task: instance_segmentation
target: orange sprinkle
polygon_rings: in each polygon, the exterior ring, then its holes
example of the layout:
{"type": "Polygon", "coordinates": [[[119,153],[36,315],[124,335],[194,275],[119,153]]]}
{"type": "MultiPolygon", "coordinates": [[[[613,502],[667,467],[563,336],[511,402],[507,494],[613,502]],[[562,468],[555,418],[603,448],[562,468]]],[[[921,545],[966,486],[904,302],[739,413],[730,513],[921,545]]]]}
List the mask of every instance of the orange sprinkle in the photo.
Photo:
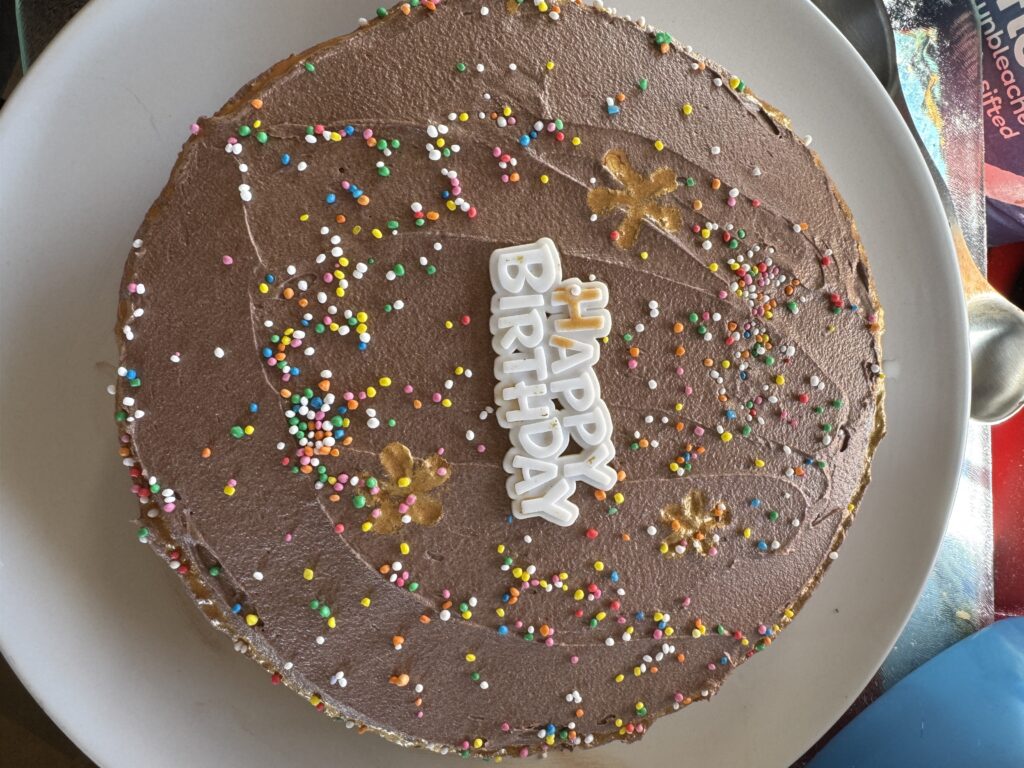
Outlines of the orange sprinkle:
{"type": "Polygon", "coordinates": [[[640,353],[640,349],[639,348],[634,346],[629,349],[629,354],[633,357],[638,357],[640,353]]]}
{"type": "Polygon", "coordinates": [[[684,325],[680,322],[676,322],[673,326],[673,331],[676,333],[682,333],[684,329],[684,325]]]}
{"type": "Polygon", "coordinates": [[[284,388],[280,390],[280,395],[284,398],[290,398],[292,394],[290,390],[286,388],[284,388]]]}
{"type": "Polygon", "coordinates": [[[438,220],[440,214],[435,211],[429,211],[426,215],[427,220],[434,221],[438,220]]]}
{"type": "Polygon", "coordinates": [[[422,403],[419,399],[415,399],[412,403],[413,407],[418,410],[418,409],[422,408],[422,403]]]}
{"type": "Polygon", "coordinates": [[[677,357],[681,357],[685,355],[686,351],[684,347],[683,346],[679,346],[675,348],[675,354],[677,357]]]}
{"type": "Polygon", "coordinates": [[[294,297],[294,290],[290,287],[288,287],[283,290],[282,295],[284,299],[290,299],[294,297]]]}
{"type": "Polygon", "coordinates": [[[202,449],[201,453],[201,457],[204,458],[209,458],[212,454],[212,450],[208,447],[202,449]]]}
{"type": "Polygon", "coordinates": [[[422,624],[428,624],[432,621],[431,620],[429,616],[425,614],[421,614],[423,615],[420,615],[419,619],[422,624]]]}
{"type": "Polygon", "coordinates": [[[625,471],[625,470],[620,469],[617,473],[617,481],[621,482],[622,481],[626,479],[627,475],[625,471]]]}
{"type": "Polygon", "coordinates": [[[337,502],[341,499],[340,495],[336,494],[332,494],[328,496],[329,500],[330,501],[335,503],[337,502]]]}
{"type": "Polygon", "coordinates": [[[404,637],[400,635],[396,635],[392,637],[392,642],[393,646],[397,647],[403,645],[405,641],[404,637]]]}
{"type": "Polygon", "coordinates": [[[624,93],[620,92],[615,95],[615,98],[616,102],[621,103],[625,101],[626,100],[626,96],[624,93]]]}
{"type": "Polygon", "coordinates": [[[330,389],[330,380],[324,379],[318,382],[318,388],[322,391],[327,393],[330,389]]]}
{"type": "Polygon", "coordinates": [[[714,365],[714,361],[710,358],[705,358],[703,361],[704,366],[707,367],[711,367],[714,365]]]}
{"type": "Polygon", "coordinates": [[[598,489],[594,491],[595,498],[599,501],[604,501],[606,498],[606,493],[602,490],[598,489]]]}
{"type": "Polygon", "coordinates": [[[693,210],[698,211],[702,209],[703,205],[701,200],[697,199],[692,202],[692,206],[693,210]]]}
{"type": "Polygon", "coordinates": [[[250,101],[251,106],[255,109],[260,109],[263,107],[263,103],[262,99],[255,98],[250,101]]]}
{"type": "Polygon", "coordinates": [[[338,214],[335,218],[337,223],[342,224],[346,223],[347,219],[345,215],[343,214],[338,214]]]}
{"type": "Polygon", "coordinates": [[[383,575],[387,575],[391,571],[390,565],[385,563],[380,566],[378,570],[383,575]]]}
{"type": "Polygon", "coordinates": [[[720,188],[722,183],[720,179],[716,177],[711,180],[711,189],[717,190],[720,188]]]}
{"type": "Polygon", "coordinates": [[[621,540],[625,542],[627,542],[631,541],[631,536],[627,533],[622,533],[621,536],[621,540]]]}

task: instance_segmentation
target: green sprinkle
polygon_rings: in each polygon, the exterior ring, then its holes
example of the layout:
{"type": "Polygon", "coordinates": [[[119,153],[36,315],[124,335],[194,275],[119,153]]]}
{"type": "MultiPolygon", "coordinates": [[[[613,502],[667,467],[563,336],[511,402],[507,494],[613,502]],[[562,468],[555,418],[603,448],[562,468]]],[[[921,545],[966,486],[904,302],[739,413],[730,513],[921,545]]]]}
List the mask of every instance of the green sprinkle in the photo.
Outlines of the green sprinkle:
{"type": "Polygon", "coordinates": [[[385,18],[388,14],[388,10],[383,7],[379,7],[376,11],[376,15],[380,18],[385,18]]]}
{"type": "Polygon", "coordinates": [[[324,604],[319,607],[319,613],[324,619],[329,618],[331,614],[331,610],[329,606],[324,604]]]}
{"type": "Polygon", "coordinates": [[[382,166],[378,168],[378,174],[382,177],[389,177],[391,172],[387,166],[382,166]]]}
{"type": "Polygon", "coordinates": [[[432,275],[436,274],[438,268],[434,265],[427,265],[426,270],[427,274],[432,276],[432,275]]]}
{"type": "Polygon", "coordinates": [[[357,509],[361,509],[365,507],[367,501],[365,496],[358,494],[352,498],[353,506],[357,509]]]}
{"type": "Polygon", "coordinates": [[[238,134],[242,137],[248,137],[251,133],[251,128],[247,125],[242,125],[238,130],[238,134]]]}
{"type": "Polygon", "coordinates": [[[691,323],[695,324],[699,322],[699,316],[695,313],[691,313],[688,318],[691,323]]]}
{"type": "Polygon", "coordinates": [[[458,62],[455,66],[457,71],[461,73],[461,72],[465,72],[467,68],[467,65],[463,62],[458,62]]]}
{"type": "Polygon", "coordinates": [[[236,439],[244,437],[244,430],[240,427],[236,425],[231,428],[230,433],[236,439]]]}
{"type": "Polygon", "coordinates": [[[262,144],[266,144],[268,140],[268,134],[264,131],[259,131],[256,135],[257,141],[262,144]]]}
{"type": "Polygon", "coordinates": [[[393,418],[389,418],[387,421],[387,425],[390,427],[395,427],[397,424],[397,420],[393,418]]]}
{"type": "Polygon", "coordinates": [[[415,592],[419,589],[419,585],[420,586],[418,582],[411,582],[408,586],[408,590],[411,592],[415,592]]]}
{"type": "Polygon", "coordinates": [[[768,519],[773,522],[777,520],[779,516],[779,512],[773,510],[768,512],[768,519]]]}
{"type": "Polygon", "coordinates": [[[311,73],[315,72],[315,67],[312,63],[307,61],[308,62],[304,62],[304,67],[306,71],[311,73]]]}
{"type": "Polygon", "coordinates": [[[392,271],[398,276],[405,276],[405,270],[404,265],[399,263],[394,266],[392,271]]]}
{"type": "Polygon", "coordinates": [[[641,78],[637,83],[637,87],[643,92],[647,91],[649,85],[649,81],[645,78],[641,78]]]}
{"type": "Polygon", "coordinates": [[[374,488],[378,486],[378,482],[375,477],[371,477],[366,480],[366,484],[368,488],[374,488]]]}
{"type": "Polygon", "coordinates": [[[142,527],[138,529],[137,534],[139,539],[144,539],[148,537],[150,532],[147,527],[142,527]]]}

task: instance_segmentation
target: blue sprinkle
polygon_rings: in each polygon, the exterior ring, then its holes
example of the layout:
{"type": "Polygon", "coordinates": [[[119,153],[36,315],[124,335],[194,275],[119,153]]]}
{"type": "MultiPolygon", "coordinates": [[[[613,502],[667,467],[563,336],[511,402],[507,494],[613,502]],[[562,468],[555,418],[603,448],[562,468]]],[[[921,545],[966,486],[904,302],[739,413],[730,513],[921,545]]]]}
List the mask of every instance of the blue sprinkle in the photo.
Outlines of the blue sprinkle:
{"type": "Polygon", "coordinates": [[[510,595],[508,593],[504,593],[506,594],[503,594],[501,599],[503,603],[507,603],[510,599],[510,595]]]}
{"type": "Polygon", "coordinates": [[[295,376],[296,376],[300,375],[301,371],[300,369],[295,367],[291,367],[289,371],[289,373],[295,376]]]}
{"type": "Polygon", "coordinates": [[[642,611],[638,611],[635,615],[635,619],[638,621],[643,621],[645,617],[645,613],[642,611]]]}
{"type": "Polygon", "coordinates": [[[281,155],[281,161],[282,165],[287,165],[289,164],[291,160],[291,156],[286,153],[281,155]]]}
{"type": "Polygon", "coordinates": [[[310,323],[311,322],[307,319],[302,319],[300,322],[303,327],[309,327],[310,323]]]}
{"type": "Polygon", "coordinates": [[[268,274],[265,278],[266,282],[272,284],[274,283],[276,279],[274,275],[268,274]]]}
{"type": "Polygon", "coordinates": [[[742,380],[746,380],[748,379],[748,375],[746,371],[741,371],[740,374],[740,379],[742,380]]]}
{"type": "Polygon", "coordinates": [[[450,196],[450,192],[446,190],[441,193],[442,199],[448,199],[450,196]]]}
{"type": "Polygon", "coordinates": [[[610,578],[613,583],[617,583],[618,582],[620,577],[618,572],[614,570],[610,573],[610,578]]]}
{"type": "Polygon", "coordinates": [[[768,550],[768,546],[767,541],[761,540],[757,542],[757,547],[759,551],[764,552],[768,550]]]}
{"type": "Polygon", "coordinates": [[[614,115],[620,113],[620,108],[616,105],[610,103],[607,107],[608,115],[614,115]]]}
{"type": "Polygon", "coordinates": [[[810,465],[813,463],[813,459],[809,458],[805,460],[805,465],[810,465]]]}
{"type": "Polygon", "coordinates": [[[328,193],[325,199],[328,204],[332,204],[335,203],[336,199],[336,195],[332,192],[333,193],[328,193]]]}
{"type": "Polygon", "coordinates": [[[531,137],[528,135],[524,135],[520,137],[519,142],[523,147],[527,147],[531,141],[531,137]]]}
{"type": "Polygon", "coordinates": [[[355,128],[351,125],[347,125],[344,130],[344,133],[348,136],[352,136],[355,132],[355,128]]]}
{"type": "Polygon", "coordinates": [[[514,517],[510,514],[506,516],[506,521],[508,524],[512,524],[514,520],[514,517]]]}
{"type": "Polygon", "coordinates": [[[249,406],[249,411],[250,413],[254,413],[258,412],[259,408],[258,404],[254,402],[252,402],[249,406]]]}
{"type": "Polygon", "coordinates": [[[318,396],[311,399],[309,404],[314,408],[318,409],[323,403],[323,399],[318,396]]]}
{"type": "Polygon", "coordinates": [[[760,507],[762,503],[760,499],[756,498],[750,502],[751,507],[758,508],[760,507]]]}
{"type": "Polygon", "coordinates": [[[233,605],[231,609],[233,613],[240,613],[242,609],[241,603],[237,603],[233,605]]]}
{"type": "Polygon", "coordinates": [[[729,658],[726,656],[724,656],[720,658],[719,663],[721,665],[727,665],[729,662],[729,658]]]}
{"type": "Polygon", "coordinates": [[[358,347],[359,351],[364,351],[366,350],[368,346],[366,342],[359,342],[358,347]]]}
{"type": "Polygon", "coordinates": [[[502,625],[498,627],[498,633],[501,635],[507,635],[509,631],[507,626],[503,625],[502,625]]]}
{"type": "Polygon", "coordinates": [[[272,350],[269,348],[264,347],[262,351],[262,354],[264,358],[270,358],[273,354],[272,350]]]}
{"type": "Polygon", "coordinates": [[[128,369],[125,374],[125,378],[130,379],[134,379],[138,378],[137,373],[134,369],[128,369]]]}
{"type": "Polygon", "coordinates": [[[555,733],[556,729],[555,725],[550,723],[545,727],[546,733],[550,735],[555,733]]]}
{"type": "Polygon", "coordinates": [[[736,418],[736,414],[735,411],[730,409],[726,411],[726,417],[727,419],[732,420],[736,418]]]}

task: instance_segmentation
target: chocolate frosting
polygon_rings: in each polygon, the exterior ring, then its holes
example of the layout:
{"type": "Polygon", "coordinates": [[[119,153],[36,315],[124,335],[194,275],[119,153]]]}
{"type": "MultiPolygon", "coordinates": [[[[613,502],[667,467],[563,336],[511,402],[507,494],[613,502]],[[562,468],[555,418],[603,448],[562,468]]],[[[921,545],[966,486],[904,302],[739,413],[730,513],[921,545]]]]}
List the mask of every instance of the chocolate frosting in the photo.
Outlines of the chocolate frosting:
{"type": "Polygon", "coordinates": [[[140,537],[171,561],[210,619],[264,666],[319,708],[405,743],[482,754],[519,754],[640,737],[654,717],[713,694],[733,667],[770,645],[816,584],[852,519],[882,427],[879,308],[851,218],[818,160],[780,114],[754,97],[740,81],[654,30],[585,6],[423,1],[393,8],[355,32],[284,61],[248,85],[214,117],[200,120],[134,242],[122,286],[118,408],[123,456],[141,503],[140,537]],[[565,276],[606,283],[613,326],[595,370],[614,423],[616,487],[605,494],[581,484],[573,497],[581,516],[571,527],[511,518],[502,460],[510,440],[495,418],[488,261],[492,250],[545,237],[558,244],[565,276]],[[673,179],[652,195],[643,181],[673,179]]]}

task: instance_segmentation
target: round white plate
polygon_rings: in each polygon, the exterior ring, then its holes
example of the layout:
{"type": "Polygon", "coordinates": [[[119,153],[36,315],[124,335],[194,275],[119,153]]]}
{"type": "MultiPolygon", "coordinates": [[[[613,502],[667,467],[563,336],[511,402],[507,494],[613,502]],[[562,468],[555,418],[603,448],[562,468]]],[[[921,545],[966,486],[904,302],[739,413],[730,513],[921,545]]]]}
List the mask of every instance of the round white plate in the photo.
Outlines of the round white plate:
{"type": "MultiPolygon", "coordinates": [[[[242,84],[280,58],[354,27],[359,15],[371,15],[379,0],[233,1],[93,0],[34,66],[0,116],[0,364],[2,379],[0,578],[0,646],[21,679],[65,731],[101,766],[427,765],[446,759],[396,747],[372,736],[362,737],[317,714],[297,696],[275,686],[202,619],[173,575],[135,537],[135,503],[117,454],[112,402],[104,391],[113,378],[115,308],[118,282],[131,237],[165,180],[195,115],[212,113],[242,84]]],[[[620,12],[645,13],[660,26],[745,78],[758,94],[788,113],[800,131],[809,133],[857,219],[885,307],[889,431],[874,464],[875,478],[841,556],[793,627],[765,654],[739,670],[714,700],[665,719],[638,745],[609,747],[552,761],[577,766],[715,764],[784,766],[797,757],[834,722],[877,669],[910,612],[932,563],[955,489],[964,442],[969,388],[966,319],[950,238],[935,190],[911,137],[879,85],[840,34],[805,0],[632,0],[620,0],[620,12]]]]}

